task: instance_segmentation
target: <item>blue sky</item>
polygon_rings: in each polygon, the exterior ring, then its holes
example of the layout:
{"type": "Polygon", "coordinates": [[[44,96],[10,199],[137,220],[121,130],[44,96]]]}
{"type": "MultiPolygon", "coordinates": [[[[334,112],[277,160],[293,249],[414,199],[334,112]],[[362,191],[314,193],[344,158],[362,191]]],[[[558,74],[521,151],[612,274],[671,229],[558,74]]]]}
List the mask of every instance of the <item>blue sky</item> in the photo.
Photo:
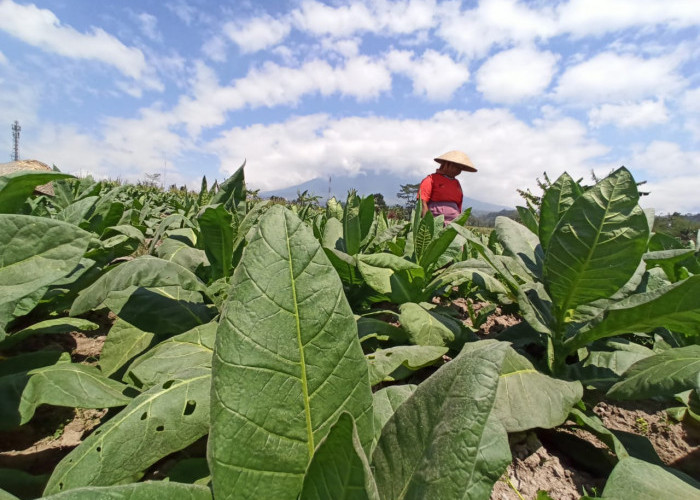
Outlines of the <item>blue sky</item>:
{"type": "Polygon", "coordinates": [[[159,172],[165,183],[198,187],[202,177],[224,179],[245,161],[248,187],[266,190],[281,189],[321,177],[383,179],[382,185],[416,182],[436,168],[432,158],[454,148],[470,155],[479,172],[460,176],[466,196],[503,205],[522,204],[517,188],[535,188],[544,171],[553,179],[565,171],[587,183],[624,164],[650,193],[641,204],[662,213],[700,211],[700,0],[439,1],[427,0],[214,2],[206,0],[62,0],[42,1],[0,0],[0,127],[0,151],[12,151],[11,122],[21,123],[20,156],[54,164],[67,173],[136,181],[159,172]]]}

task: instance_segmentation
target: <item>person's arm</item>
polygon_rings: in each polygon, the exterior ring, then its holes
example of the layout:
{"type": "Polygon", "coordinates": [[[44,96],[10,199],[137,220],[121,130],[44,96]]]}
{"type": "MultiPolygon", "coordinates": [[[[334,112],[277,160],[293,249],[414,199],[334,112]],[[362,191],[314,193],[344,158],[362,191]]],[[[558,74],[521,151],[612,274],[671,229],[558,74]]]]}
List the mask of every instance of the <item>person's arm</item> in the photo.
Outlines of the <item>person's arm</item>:
{"type": "Polygon", "coordinates": [[[422,218],[426,214],[429,209],[428,204],[431,198],[432,188],[432,176],[428,175],[421,183],[419,189],[419,195],[422,203],[421,216],[422,218]]]}
{"type": "Polygon", "coordinates": [[[462,213],[463,193],[461,186],[461,185],[458,180],[459,190],[459,200],[457,204],[459,213],[462,213]]]}

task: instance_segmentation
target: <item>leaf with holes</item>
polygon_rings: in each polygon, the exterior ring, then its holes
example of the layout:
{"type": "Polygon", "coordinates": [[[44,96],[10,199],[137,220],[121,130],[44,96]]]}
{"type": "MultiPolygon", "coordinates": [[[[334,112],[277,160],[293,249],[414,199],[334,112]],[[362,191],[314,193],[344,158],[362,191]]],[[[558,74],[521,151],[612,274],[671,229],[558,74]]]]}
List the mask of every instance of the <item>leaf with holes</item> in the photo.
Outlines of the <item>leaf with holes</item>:
{"type": "Polygon", "coordinates": [[[84,486],[103,486],[114,485],[138,480],[147,468],[162,458],[189,445],[208,432],[211,373],[209,369],[193,369],[181,373],[178,377],[154,387],[134,398],[128,406],[101,426],[70,453],[56,466],[44,491],[46,495],[84,486]]]}
{"type": "Polygon", "coordinates": [[[311,230],[289,210],[277,205],[264,214],[233,275],[230,297],[224,308],[217,335],[213,365],[212,410],[208,457],[216,497],[296,499],[301,491],[304,475],[316,447],[342,412],[349,412],[355,420],[363,447],[368,450],[372,440],[372,399],[366,364],[359,342],[355,320],[344,294],[341,282],[311,230]]]}

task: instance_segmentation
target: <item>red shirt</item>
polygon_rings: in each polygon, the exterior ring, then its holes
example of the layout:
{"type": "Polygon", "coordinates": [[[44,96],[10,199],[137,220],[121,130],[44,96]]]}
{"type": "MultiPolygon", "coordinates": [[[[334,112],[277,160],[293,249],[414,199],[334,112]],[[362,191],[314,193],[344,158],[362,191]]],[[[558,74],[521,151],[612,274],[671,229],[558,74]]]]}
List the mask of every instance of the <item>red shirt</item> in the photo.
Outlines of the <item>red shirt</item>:
{"type": "Polygon", "coordinates": [[[426,202],[436,201],[455,202],[460,213],[462,210],[463,193],[459,181],[455,178],[451,178],[437,172],[427,176],[421,183],[419,191],[421,199],[426,202]]]}

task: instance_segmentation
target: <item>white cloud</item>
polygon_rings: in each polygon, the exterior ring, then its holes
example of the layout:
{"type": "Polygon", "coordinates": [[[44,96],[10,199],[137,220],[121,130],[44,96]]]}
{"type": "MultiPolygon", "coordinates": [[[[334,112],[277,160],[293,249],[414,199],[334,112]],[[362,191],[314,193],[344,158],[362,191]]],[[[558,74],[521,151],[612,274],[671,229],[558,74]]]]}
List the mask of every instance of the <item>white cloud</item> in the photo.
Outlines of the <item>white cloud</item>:
{"type": "Polygon", "coordinates": [[[212,36],[202,45],[202,51],[207,57],[216,62],[225,62],[227,58],[227,43],[223,36],[212,36]]]}
{"type": "Polygon", "coordinates": [[[436,20],[436,2],[433,0],[416,0],[398,1],[376,0],[370,3],[376,22],[375,32],[380,36],[387,33],[394,34],[406,34],[429,29],[433,27],[436,20]]]}
{"type": "Polygon", "coordinates": [[[667,25],[672,28],[681,28],[700,24],[700,3],[695,1],[674,0],[571,0],[561,4],[557,8],[559,28],[560,33],[570,33],[576,37],[599,35],[637,26],[650,26],[667,25]]]}
{"type": "Polygon", "coordinates": [[[367,6],[361,3],[354,3],[337,7],[333,7],[314,0],[307,0],[302,2],[300,8],[293,11],[291,17],[297,27],[302,30],[318,35],[324,35],[329,34],[340,37],[347,37],[358,31],[373,31],[376,21],[373,14],[367,6]]]}
{"type": "Polygon", "coordinates": [[[267,15],[266,15],[243,21],[228,22],[224,25],[223,32],[227,37],[239,46],[242,53],[250,53],[269,48],[281,42],[288,34],[291,28],[289,22],[285,20],[279,20],[267,15]]]}
{"type": "Polygon", "coordinates": [[[545,39],[556,34],[557,28],[550,9],[546,8],[538,10],[516,0],[482,0],[476,8],[463,11],[459,8],[459,3],[447,3],[442,6],[440,27],[437,32],[442,39],[456,51],[470,58],[480,58],[486,56],[493,46],[505,46],[526,44],[540,38],[545,39]]]}
{"type": "Polygon", "coordinates": [[[694,175],[668,177],[650,181],[641,188],[644,191],[648,191],[650,194],[641,198],[639,203],[645,208],[653,208],[656,214],[666,214],[678,212],[683,214],[688,213],[697,213],[698,209],[697,200],[697,194],[700,187],[697,176],[698,175],[694,175]]]}
{"type": "Polygon", "coordinates": [[[682,90],[686,83],[683,77],[676,72],[677,61],[672,58],[655,58],[645,59],[629,55],[621,55],[605,51],[588,60],[568,68],[558,81],[554,97],[574,103],[619,102],[640,99],[653,96],[663,97],[682,90]]]}
{"type": "Polygon", "coordinates": [[[156,17],[150,14],[143,12],[136,16],[137,20],[140,24],[141,30],[147,38],[156,41],[162,40],[162,36],[157,27],[158,21],[156,17]]]}
{"type": "Polygon", "coordinates": [[[0,65],[4,65],[8,63],[8,61],[5,55],[0,51],[0,65]]]}
{"type": "Polygon", "coordinates": [[[323,176],[374,171],[403,178],[412,177],[417,181],[435,168],[432,158],[446,150],[461,149],[468,153],[479,169],[477,175],[463,175],[462,182],[466,195],[485,201],[507,204],[522,203],[515,189],[536,185],[534,180],[546,170],[555,177],[566,169],[574,177],[587,175],[596,157],[607,152],[607,148],[587,138],[585,126],[572,119],[542,120],[530,126],[503,109],[483,109],[473,113],[451,110],[442,112],[424,120],[397,120],[379,117],[334,119],[326,114],[296,117],[282,123],[231,128],[209,144],[221,159],[223,171],[229,175],[247,158],[246,180],[252,187],[267,190],[290,186],[323,176]]]}
{"type": "Polygon", "coordinates": [[[386,57],[388,67],[394,71],[408,76],[413,82],[414,94],[426,97],[430,100],[437,101],[448,100],[456,90],[469,80],[470,74],[467,66],[461,63],[455,62],[450,56],[431,50],[426,50],[420,58],[414,59],[412,52],[402,51],[392,51],[386,57]]]}
{"type": "Polygon", "coordinates": [[[197,64],[196,78],[193,84],[193,96],[182,97],[174,113],[178,121],[186,125],[191,135],[198,135],[202,128],[215,126],[224,123],[227,112],[243,108],[270,107],[284,105],[291,106],[296,105],[303,96],[316,93],[326,96],[336,94],[354,98],[361,101],[378,97],[381,93],[390,90],[392,82],[391,75],[382,62],[376,61],[364,56],[347,59],[344,64],[335,67],[322,60],[312,60],[296,68],[285,67],[272,63],[268,63],[259,68],[252,69],[245,77],[234,81],[230,86],[219,86],[215,72],[203,64],[197,64]]]}
{"type": "Polygon", "coordinates": [[[594,128],[600,127],[607,124],[612,124],[622,128],[627,128],[631,127],[644,128],[668,122],[669,118],[669,113],[663,101],[646,100],[638,103],[606,104],[593,109],[589,113],[589,125],[594,128]]]}
{"type": "Polygon", "coordinates": [[[297,29],[316,35],[329,35],[335,37],[347,37],[360,32],[374,33],[380,36],[404,35],[432,28],[436,22],[437,5],[435,0],[398,0],[394,1],[384,0],[350,2],[344,5],[333,6],[314,0],[304,0],[300,7],[291,12],[291,19],[297,29]]]}
{"type": "Polygon", "coordinates": [[[685,113],[700,113],[700,87],[696,88],[690,89],[685,92],[680,101],[681,111],[685,113]]]}
{"type": "Polygon", "coordinates": [[[178,0],[174,2],[168,2],[164,5],[172,12],[189,27],[193,21],[194,21],[197,15],[197,9],[189,4],[184,0],[178,0]]]}
{"type": "Polygon", "coordinates": [[[697,173],[700,172],[700,151],[684,151],[679,144],[667,141],[654,141],[647,145],[638,146],[632,156],[629,164],[642,172],[650,178],[661,179],[665,177],[688,176],[696,176],[694,183],[696,189],[700,189],[700,181],[697,177],[697,173]]]}
{"type": "Polygon", "coordinates": [[[83,34],[68,26],[63,26],[58,18],[49,10],[37,8],[34,4],[21,5],[9,0],[0,1],[0,29],[29,44],[66,57],[99,61],[116,68],[125,75],[138,80],[146,74],[146,64],[144,55],[139,49],[126,46],[113,36],[98,28],[93,28],[91,33],[83,34]]]}
{"type": "MultiPolygon", "coordinates": [[[[33,80],[30,76],[15,69],[9,65],[1,67],[6,71],[0,74],[0,108],[7,123],[17,120],[25,127],[37,123],[39,114],[42,96],[45,90],[45,83],[33,80]]],[[[3,136],[9,138],[9,132],[3,136]]]]}
{"type": "Polygon", "coordinates": [[[516,103],[526,98],[536,96],[543,93],[549,85],[555,72],[558,56],[548,51],[540,52],[533,48],[516,48],[498,53],[489,59],[482,65],[477,74],[477,88],[490,101],[500,103],[516,103]]]}

